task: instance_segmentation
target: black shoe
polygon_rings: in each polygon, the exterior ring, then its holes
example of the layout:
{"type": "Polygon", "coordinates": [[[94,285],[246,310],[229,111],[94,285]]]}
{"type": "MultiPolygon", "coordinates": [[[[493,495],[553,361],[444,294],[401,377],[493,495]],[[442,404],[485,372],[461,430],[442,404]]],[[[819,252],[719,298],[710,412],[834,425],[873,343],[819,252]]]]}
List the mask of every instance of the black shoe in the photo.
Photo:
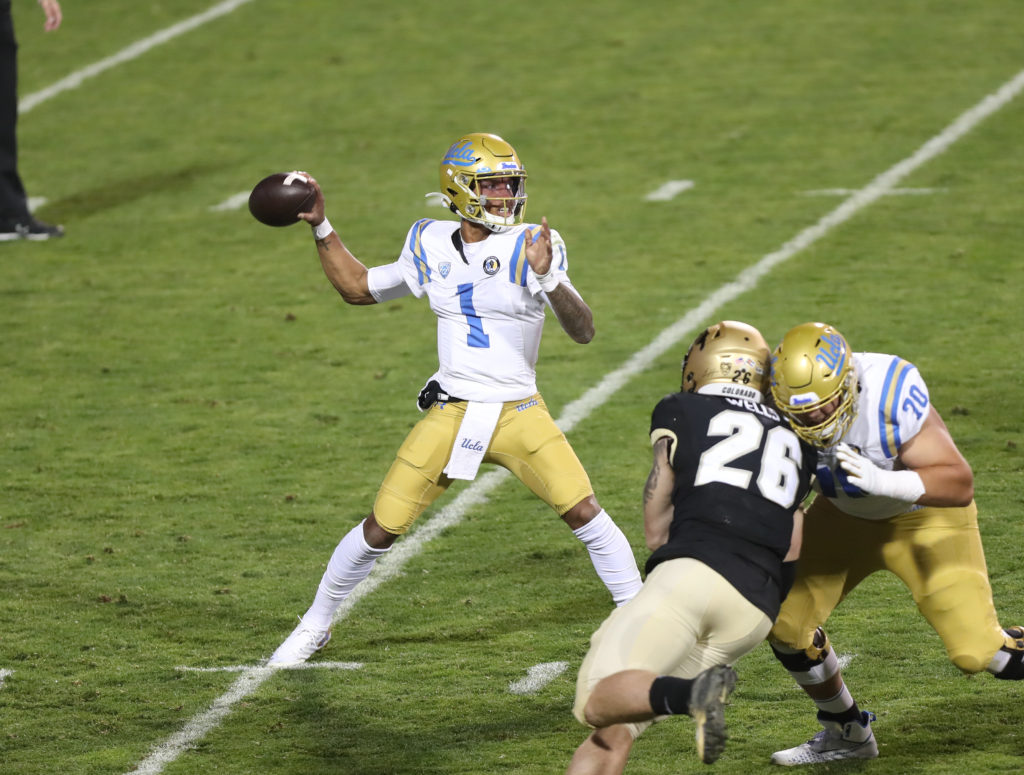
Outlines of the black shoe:
{"type": "Polygon", "coordinates": [[[702,672],[694,679],[689,700],[689,713],[694,719],[696,723],[695,737],[698,757],[706,764],[712,764],[719,758],[724,749],[727,736],[724,714],[724,705],[735,686],[737,678],[736,672],[730,667],[725,665],[717,665],[702,672]]]}
{"type": "Polygon", "coordinates": [[[61,225],[52,225],[39,220],[32,216],[26,218],[0,221],[0,241],[10,241],[24,239],[38,241],[61,237],[65,234],[61,225]]]}

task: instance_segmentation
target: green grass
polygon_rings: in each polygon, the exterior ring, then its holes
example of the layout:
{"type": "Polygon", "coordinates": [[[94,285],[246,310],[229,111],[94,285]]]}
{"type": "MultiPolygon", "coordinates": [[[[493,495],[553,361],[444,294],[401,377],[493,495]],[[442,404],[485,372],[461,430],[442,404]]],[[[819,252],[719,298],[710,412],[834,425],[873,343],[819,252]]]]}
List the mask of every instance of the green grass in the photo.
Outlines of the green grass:
{"type": "MultiPolygon", "coordinates": [[[[334,543],[366,513],[397,446],[418,417],[412,398],[436,364],[432,314],[412,298],[370,309],[345,307],[323,277],[307,230],[263,228],[245,213],[208,210],[273,171],[306,168],[323,183],[333,224],[368,265],[393,260],[413,219],[443,214],[423,204],[443,149],[464,131],[497,131],[516,145],[530,172],[530,218],[546,215],[567,239],[573,280],[595,310],[598,338],[585,348],[571,343],[550,319],[541,355],[539,385],[555,415],[705,298],[840,203],[802,191],[860,187],[911,153],[1020,70],[1021,19],[1016,2],[688,2],[604,0],[506,6],[258,0],[43,103],[20,118],[21,170],[30,194],[49,199],[39,215],[66,224],[68,237],[52,244],[0,244],[0,670],[11,670],[0,688],[0,771],[124,774],[228,691],[239,675],[175,669],[255,664],[270,655],[306,608],[334,543]],[[672,202],[648,203],[643,196],[671,178],[697,184],[672,202]]],[[[576,668],[609,604],[582,548],[560,521],[515,481],[507,481],[352,610],[319,660],[364,662],[361,671],[311,670],[275,674],[164,772],[201,773],[560,773],[586,732],[570,715],[576,668]],[[507,691],[532,664],[565,660],[571,667],[534,696],[507,691]]],[[[1024,623],[1019,597],[1022,440],[1020,211],[1024,103],[1018,98],[900,184],[935,193],[884,197],[714,313],[755,323],[773,343],[793,324],[820,318],[839,326],[856,349],[898,352],[921,367],[936,404],[973,467],[993,589],[1004,624],[1024,623]]],[[[882,575],[865,582],[832,617],[828,630],[841,653],[855,655],[845,674],[861,705],[878,713],[879,760],[813,771],[895,773],[1006,772],[1024,752],[1018,721],[1024,686],[960,676],[896,579],[882,575]]],[[[639,496],[649,464],[647,425],[656,400],[677,387],[681,342],[569,433],[599,495],[644,560],[639,496]]],[[[152,5],[103,0],[66,9],[63,29],[45,36],[35,3],[15,3],[23,96],[210,6],[205,0],[152,5]]],[[[720,773],[769,772],[768,755],[815,732],[812,708],[763,646],[742,661],[720,773]]],[[[637,743],[627,773],[699,772],[687,718],[659,724],[637,743]]]]}

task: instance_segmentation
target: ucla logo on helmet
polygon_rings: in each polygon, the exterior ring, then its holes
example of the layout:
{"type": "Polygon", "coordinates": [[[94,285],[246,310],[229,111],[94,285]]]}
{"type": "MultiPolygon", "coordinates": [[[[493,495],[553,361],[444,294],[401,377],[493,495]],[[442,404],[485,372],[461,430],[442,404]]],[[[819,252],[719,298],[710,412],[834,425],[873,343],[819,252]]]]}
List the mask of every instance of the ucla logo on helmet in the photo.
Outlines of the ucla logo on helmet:
{"type": "Polygon", "coordinates": [[[483,265],[484,272],[488,275],[494,275],[500,270],[500,262],[498,258],[494,256],[490,256],[484,260],[483,265]]]}
{"type": "Polygon", "coordinates": [[[472,143],[469,139],[452,145],[442,160],[442,164],[451,164],[455,166],[468,167],[475,163],[476,159],[472,150],[472,143]]]}
{"type": "Polygon", "coordinates": [[[845,361],[846,354],[842,338],[835,334],[822,334],[820,339],[821,343],[818,350],[815,360],[823,365],[831,371],[836,371],[841,370],[845,361]]]}

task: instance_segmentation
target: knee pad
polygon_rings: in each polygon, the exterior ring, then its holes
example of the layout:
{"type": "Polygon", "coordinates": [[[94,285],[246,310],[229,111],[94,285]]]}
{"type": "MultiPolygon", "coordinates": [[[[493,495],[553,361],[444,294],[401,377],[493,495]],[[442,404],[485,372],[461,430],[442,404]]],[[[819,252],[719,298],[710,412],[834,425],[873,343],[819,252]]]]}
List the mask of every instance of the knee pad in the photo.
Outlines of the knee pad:
{"type": "Polygon", "coordinates": [[[811,646],[803,650],[796,649],[778,641],[770,641],[770,645],[777,659],[790,673],[798,684],[802,686],[819,684],[823,683],[836,674],[839,669],[838,662],[826,633],[819,626],[814,633],[811,646]]]}

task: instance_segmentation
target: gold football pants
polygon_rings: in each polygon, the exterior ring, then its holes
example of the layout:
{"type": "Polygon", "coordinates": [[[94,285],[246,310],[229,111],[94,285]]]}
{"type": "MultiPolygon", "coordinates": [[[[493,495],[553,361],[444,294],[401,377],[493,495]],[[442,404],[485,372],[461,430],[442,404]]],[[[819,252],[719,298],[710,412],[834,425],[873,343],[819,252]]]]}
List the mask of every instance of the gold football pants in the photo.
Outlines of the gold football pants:
{"type": "Polygon", "coordinates": [[[942,640],[952,662],[966,674],[984,671],[1004,642],[1003,631],[997,619],[978,526],[976,504],[961,508],[924,507],[886,520],[867,520],[843,514],[826,498],[818,496],[808,510],[804,524],[803,542],[794,585],[783,605],[770,637],[799,650],[810,648],[815,628],[822,626],[836,606],[867,576],[879,570],[890,570],[908,587],[918,608],[942,640]]]}
{"type": "MultiPolygon", "coordinates": [[[[589,478],[565,436],[552,419],[539,393],[523,400],[505,403],[483,461],[505,467],[561,516],[593,492],[589,478]]],[[[397,535],[405,534],[418,516],[453,482],[442,471],[448,461],[465,412],[465,403],[435,403],[410,432],[401,446],[378,492],[373,510],[378,524],[387,532],[397,535]]]]}
{"type": "MultiPolygon", "coordinates": [[[[678,558],[662,562],[654,568],[635,597],[613,611],[591,638],[590,648],[579,670],[573,712],[580,722],[586,724],[584,710],[594,688],[601,679],[627,669],[645,670],[660,675],[693,678],[703,670],[718,664],[731,664],[763,642],[772,625],[769,617],[750,602],[716,571],[694,558],[678,558]]],[[[635,722],[626,725],[634,739],[653,722],[635,722]]]]}

